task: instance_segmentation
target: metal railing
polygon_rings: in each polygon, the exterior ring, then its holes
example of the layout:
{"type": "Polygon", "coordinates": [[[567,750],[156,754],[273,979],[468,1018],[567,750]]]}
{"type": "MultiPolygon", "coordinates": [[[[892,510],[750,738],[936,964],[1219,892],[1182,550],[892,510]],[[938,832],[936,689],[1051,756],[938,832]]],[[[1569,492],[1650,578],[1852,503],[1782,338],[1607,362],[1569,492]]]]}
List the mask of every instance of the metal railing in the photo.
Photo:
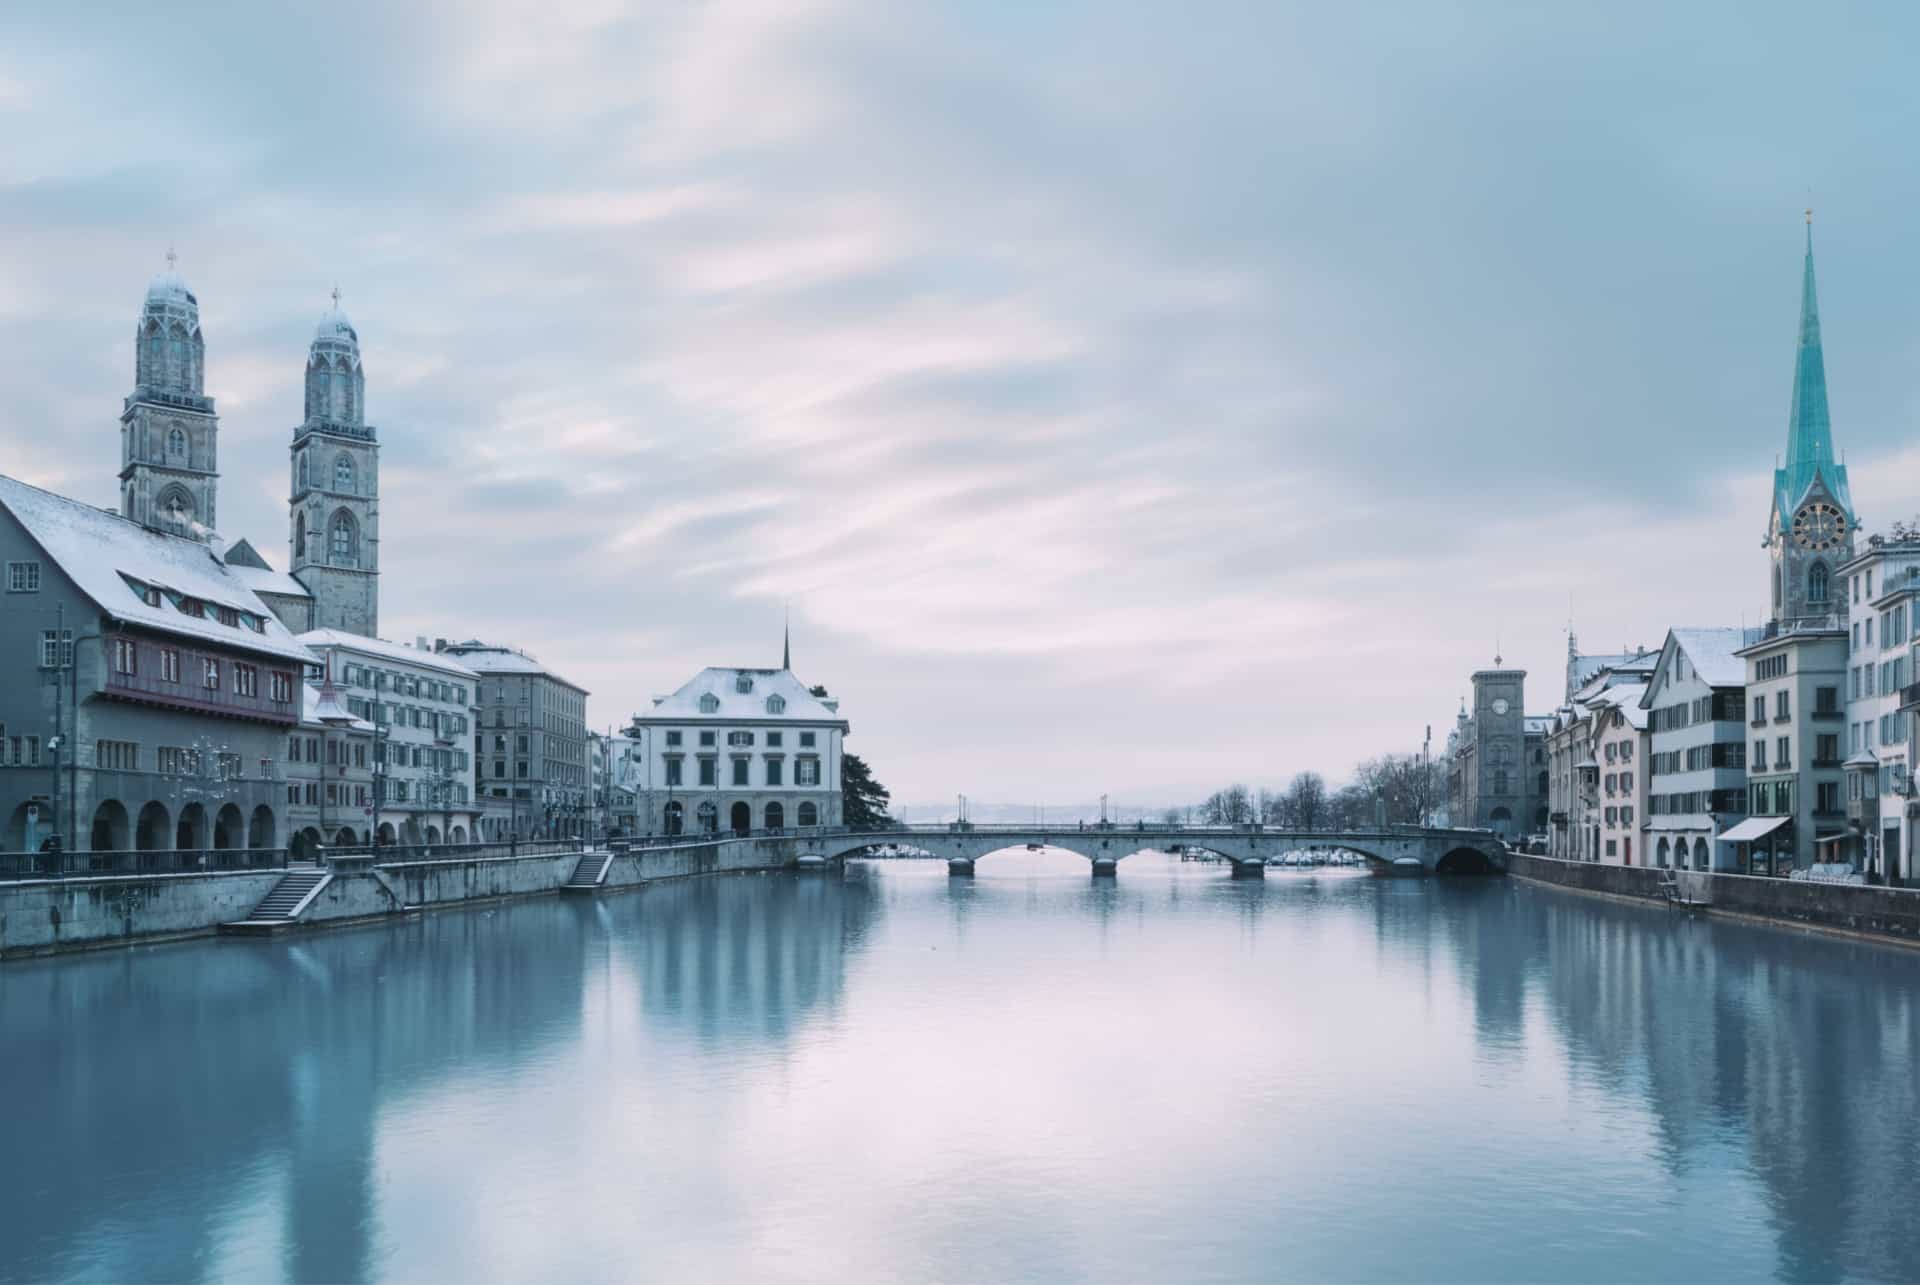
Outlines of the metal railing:
{"type": "Polygon", "coordinates": [[[0,880],[11,880],[124,875],[210,873],[285,868],[290,857],[286,848],[230,848],[214,849],[75,851],[24,853],[0,853],[0,880]]]}

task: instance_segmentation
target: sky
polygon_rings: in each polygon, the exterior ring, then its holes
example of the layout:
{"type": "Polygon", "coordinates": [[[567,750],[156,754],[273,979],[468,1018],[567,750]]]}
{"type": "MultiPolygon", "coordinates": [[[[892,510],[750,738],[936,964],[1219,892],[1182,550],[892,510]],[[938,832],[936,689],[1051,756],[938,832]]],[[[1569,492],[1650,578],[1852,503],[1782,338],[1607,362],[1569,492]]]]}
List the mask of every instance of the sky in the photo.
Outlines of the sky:
{"type": "Polygon", "coordinates": [[[369,416],[382,441],[382,633],[510,641],[590,690],[589,723],[615,727],[706,665],[775,665],[789,612],[796,673],[840,697],[858,751],[902,802],[1187,804],[1229,780],[1265,784],[1443,740],[1471,671],[1500,655],[1529,670],[1529,709],[1558,704],[1569,621],[1587,650],[1658,644],[1668,626],[1735,624],[1763,617],[1768,473],[1785,442],[1806,209],[1811,202],[1834,429],[1868,531],[1920,512],[1916,115],[1920,14],[1897,7],[1154,4],[969,0],[203,5],[0,6],[0,471],[104,506],[115,503],[120,399],[132,388],[134,320],[170,245],[201,304],[209,391],[220,408],[221,529],[286,565],[288,442],[301,414],[305,347],[336,283],[363,342],[369,416]]]}

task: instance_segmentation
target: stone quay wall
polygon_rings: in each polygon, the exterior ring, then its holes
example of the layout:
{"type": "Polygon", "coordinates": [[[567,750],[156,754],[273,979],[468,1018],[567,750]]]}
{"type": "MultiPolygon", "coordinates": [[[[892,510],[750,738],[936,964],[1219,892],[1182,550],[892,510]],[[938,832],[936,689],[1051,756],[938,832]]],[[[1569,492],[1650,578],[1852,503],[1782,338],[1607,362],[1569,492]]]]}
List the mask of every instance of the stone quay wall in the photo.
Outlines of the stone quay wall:
{"type": "MultiPolygon", "coordinates": [[[[285,872],[277,869],[231,873],[85,877],[0,884],[0,960],[66,951],[145,943],[212,934],[221,923],[246,919],[285,872]]],[[[419,860],[337,869],[301,918],[301,925],[366,921],[410,911],[556,893],[574,872],[580,853],[438,861],[419,860]]],[[[656,880],[787,868],[791,846],[778,839],[723,839],[616,855],[604,881],[605,888],[635,888],[656,880]]]]}
{"type": "Polygon", "coordinates": [[[1528,854],[1510,854],[1508,872],[1514,876],[1577,890],[1643,899],[1657,899],[1662,878],[1674,874],[1680,893],[1711,913],[1738,915],[1790,925],[1854,934],[1909,944],[1920,944],[1920,889],[1825,883],[1735,874],[1602,865],[1528,854]]]}

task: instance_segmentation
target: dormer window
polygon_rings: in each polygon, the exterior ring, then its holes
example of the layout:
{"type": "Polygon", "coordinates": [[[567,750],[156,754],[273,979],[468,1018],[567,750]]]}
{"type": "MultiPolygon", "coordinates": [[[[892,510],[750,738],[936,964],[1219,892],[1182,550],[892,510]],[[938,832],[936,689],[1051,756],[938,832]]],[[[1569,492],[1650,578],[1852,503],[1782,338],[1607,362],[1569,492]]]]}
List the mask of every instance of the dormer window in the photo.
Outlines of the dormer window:
{"type": "Polygon", "coordinates": [[[743,694],[751,693],[753,687],[753,680],[750,674],[741,673],[736,676],[736,692],[743,694]]]}
{"type": "Polygon", "coordinates": [[[699,711],[704,714],[713,714],[718,712],[719,706],[719,698],[714,694],[710,692],[702,695],[699,702],[699,711]]]}
{"type": "Polygon", "coordinates": [[[769,696],[766,702],[766,712],[772,716],[778,716],[784,713],[786,706],[785,698],[777,693],[769,696]]]}

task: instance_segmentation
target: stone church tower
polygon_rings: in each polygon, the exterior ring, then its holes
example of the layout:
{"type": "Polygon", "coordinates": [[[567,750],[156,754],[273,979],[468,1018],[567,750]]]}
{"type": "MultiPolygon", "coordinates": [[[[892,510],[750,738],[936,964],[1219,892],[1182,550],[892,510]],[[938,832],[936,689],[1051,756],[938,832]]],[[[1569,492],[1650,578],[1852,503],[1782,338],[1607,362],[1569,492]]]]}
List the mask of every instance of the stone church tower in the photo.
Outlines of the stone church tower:
{"type": "Polygon", "coordinates": [[[1834,569],[1852,557],[1858,520],[1852,507],[1846,469],[1834,458],[1816,294],[1809,210],[1800,325],[1785,459],[1775,474],[1768,529],[1764,541],[1771,563],[1771,617],[1776,624],[1846,614],[1846,599],[1837,586],[1834,569]]]}
{"type": "Polygon", "coordinates": [[[378,449],[375,430],[365,424],[364,377],[356,332],[339,306],[336,290],[331,308],[322,316],[311,345],[305,376],[305,421],[295,430],[291,450],[291,573],[313,596],[312,625],[372,637],[378,629],[378,449]]]}
{"type": "Polygon", "coordinates": [[[204,395],[204,347],[196,298],[173,268],[174,254],[168,253],[168,268],[150,282],[136,334],[136,382],[121,415],[122,467],[119,473],[122,514],[144,526],[186,534],[196,522],[209,529],[217,527],[217,420],[213,400],[204,395]]]}

